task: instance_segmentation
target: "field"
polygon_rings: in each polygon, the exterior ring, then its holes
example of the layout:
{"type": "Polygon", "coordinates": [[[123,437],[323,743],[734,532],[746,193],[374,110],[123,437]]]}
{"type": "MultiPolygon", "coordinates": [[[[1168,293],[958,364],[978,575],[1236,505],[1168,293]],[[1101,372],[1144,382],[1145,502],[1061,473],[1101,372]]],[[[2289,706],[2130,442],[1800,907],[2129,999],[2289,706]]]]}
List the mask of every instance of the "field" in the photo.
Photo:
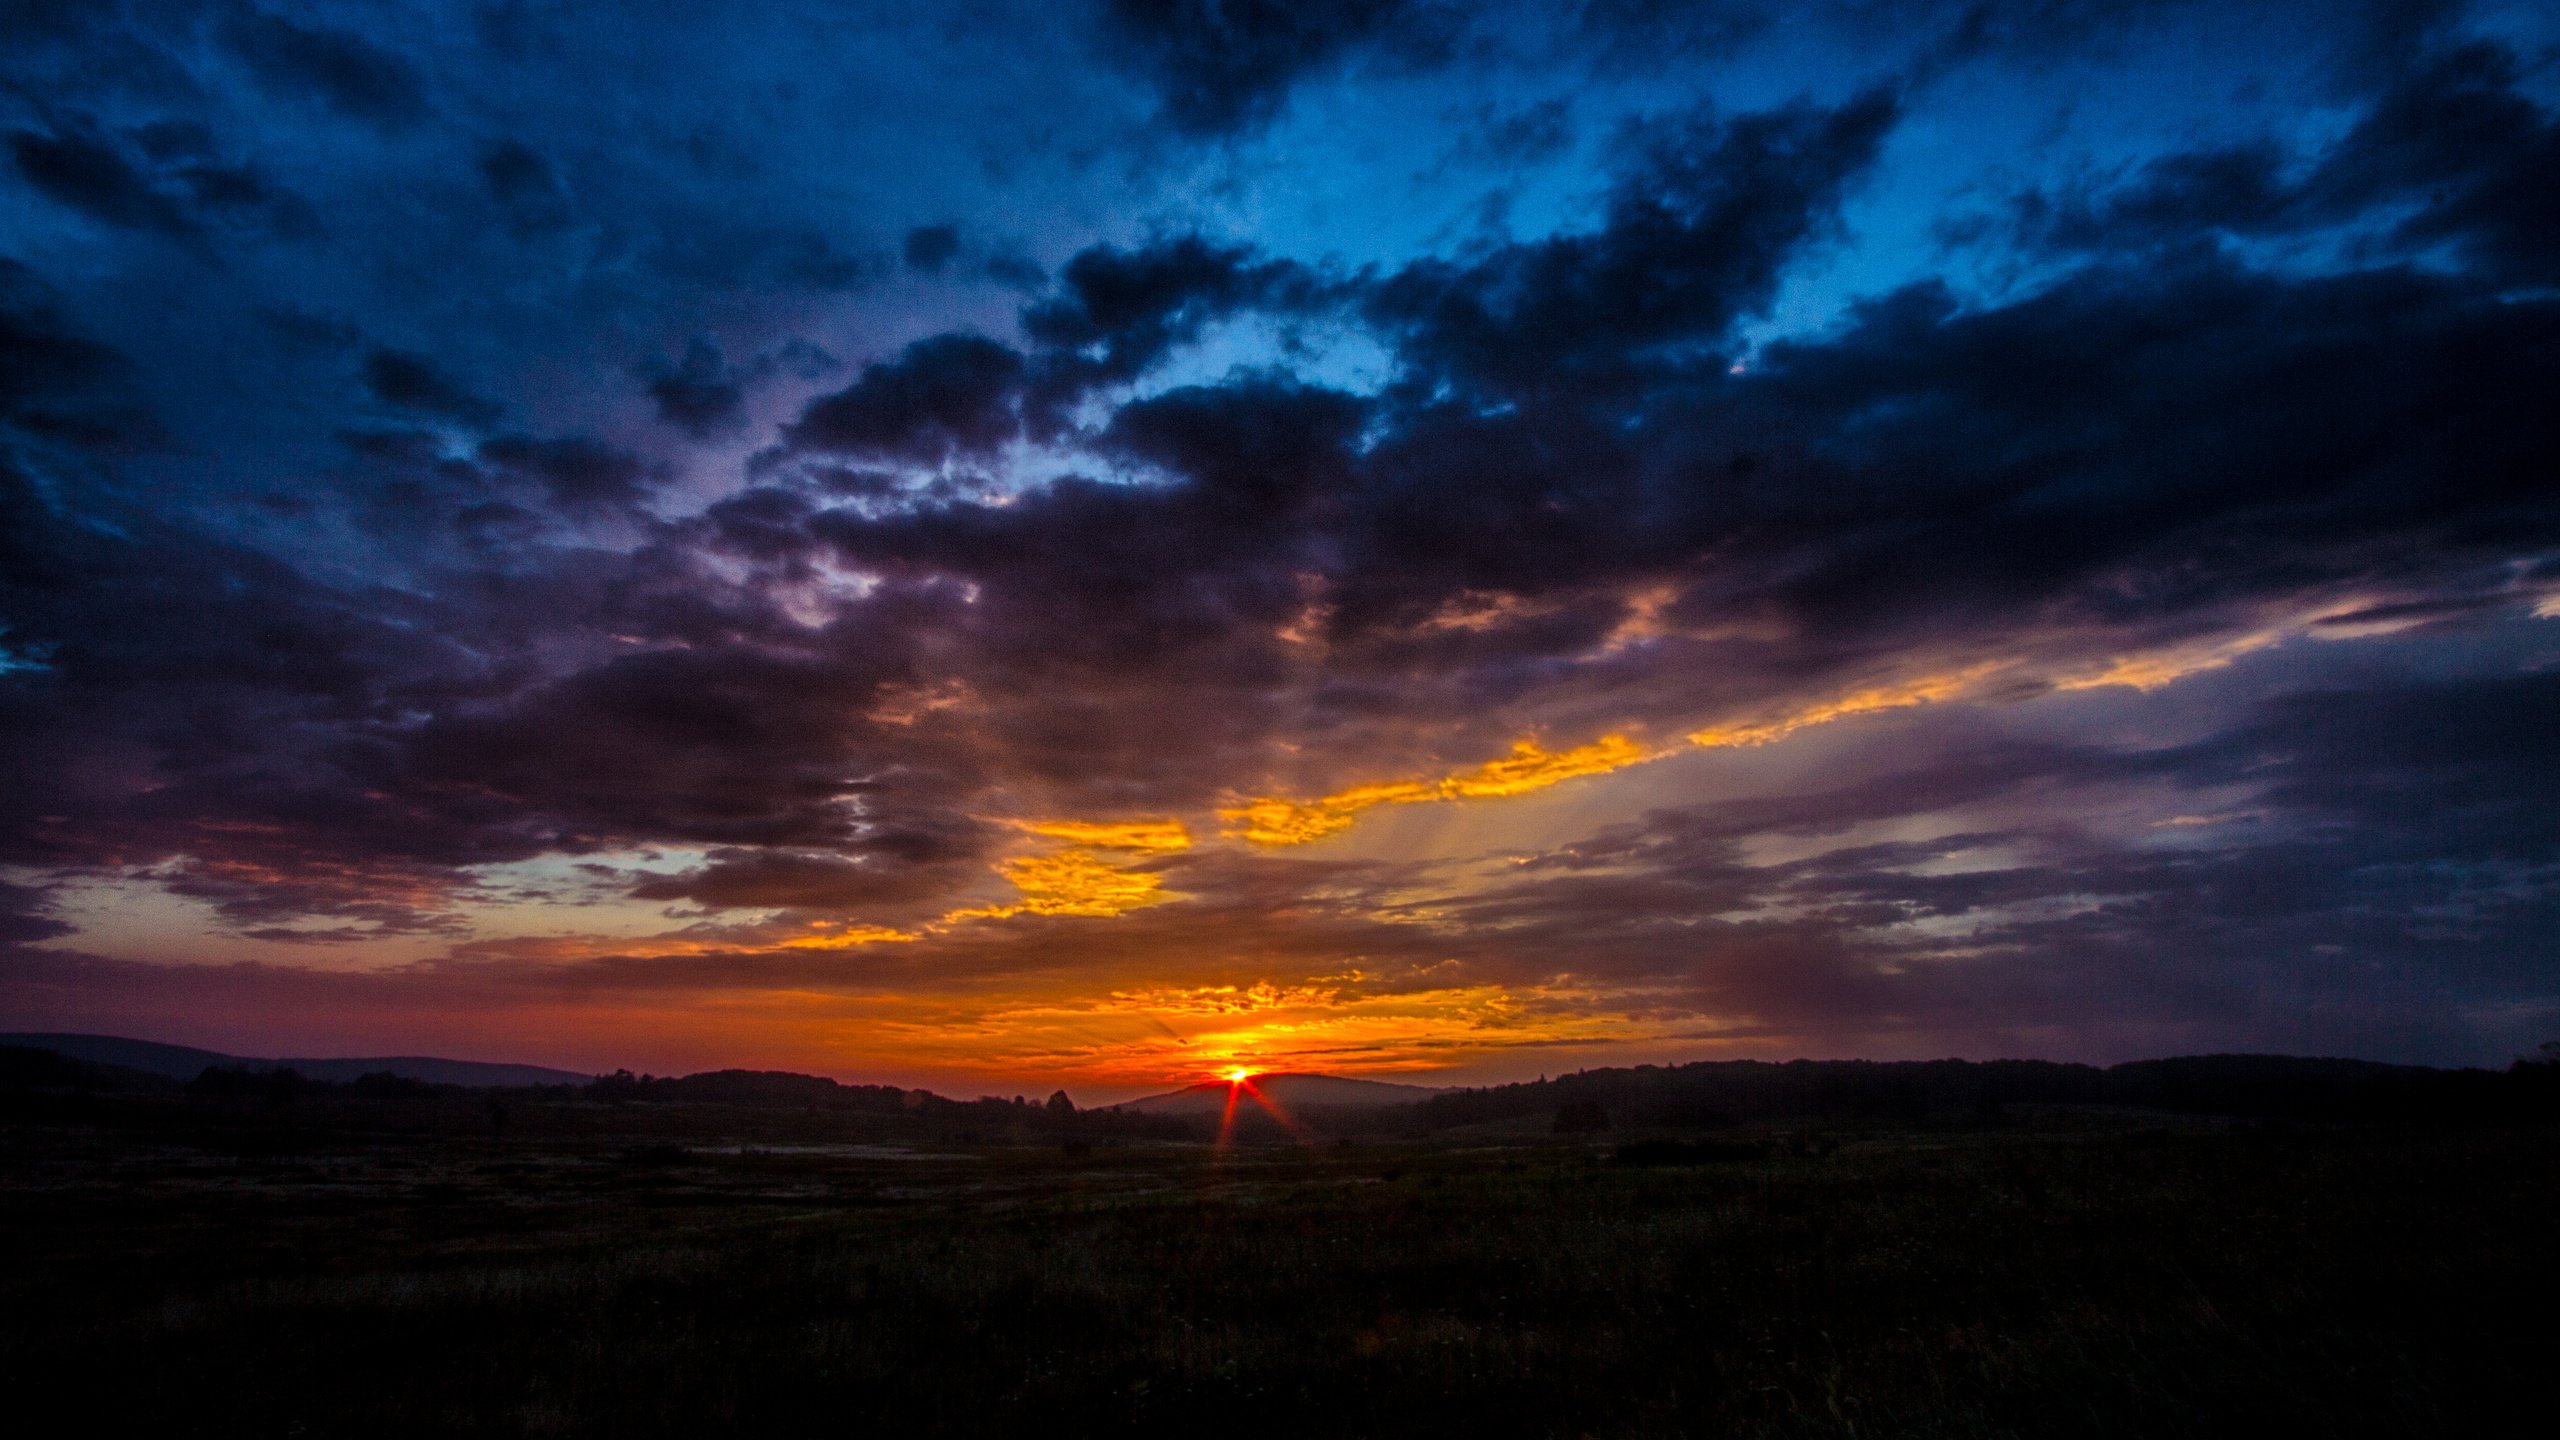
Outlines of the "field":
{"type": "Polygon", "coordinates": [[[824,1116],[757,1117],[708,1107],[525,1106],[502,1128],[455,1104],[219,1114],[180,1101],[91,1098],[23,1109],[6,1124],[0,1190],[6,1318],[0,1362],[18,1410],[72,1415],[111,1433],[310,1435],[1088,1434],[1473,1436],[2531,1434],[2550,1411],[2560,1157],[2546,1128],[2269,1126],[2066,1109],[1955,1126],[1761,1127],[1696,1146],[1490,1127],[1429,1138],[1236,1145],[867,1138],[824,1116]]]}

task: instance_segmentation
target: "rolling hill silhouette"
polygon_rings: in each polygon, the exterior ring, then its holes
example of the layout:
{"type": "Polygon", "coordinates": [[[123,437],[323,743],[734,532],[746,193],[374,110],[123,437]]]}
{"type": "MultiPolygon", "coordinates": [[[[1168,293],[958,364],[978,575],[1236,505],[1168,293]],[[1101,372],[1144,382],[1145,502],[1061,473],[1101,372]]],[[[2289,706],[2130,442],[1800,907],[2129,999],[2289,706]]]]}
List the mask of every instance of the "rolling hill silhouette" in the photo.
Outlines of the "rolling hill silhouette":
{"type": "Polygon", "coordinates": [[[74,1060],[121,1067],[180,1080],[193,1080],[209,1067],[258,1070],[291,1069],[312,1080],[340,1083],[383,1072],[421,1082],[472,1087],[505,1087],[589,1083],[591,1075],[535,1065],[481,1062],[422,1056],[266,1059],[236,1056],[197,1048],[103,1035],[37,1032],[0,1034],[0,1045],[48,1050],[74,1060]]]}
{"type": "MultiPolygon", "coordinates": [[[[1278,1073],[1253,1076],[1251,1084],[1274,1103],[1285,1108],[1371,1108],[1407,1104],[1425,1100],[1440,1092],[1436,1088],[1307,1073],[1278,1073]]],[[[1173,1092],[1126,1102],[1115,1108],[1138,1113],[1170,1115],[1217,1114],[1226,1108],[1231,1087],[1227,1081],[1212,1081],[1173,1092]]]]}

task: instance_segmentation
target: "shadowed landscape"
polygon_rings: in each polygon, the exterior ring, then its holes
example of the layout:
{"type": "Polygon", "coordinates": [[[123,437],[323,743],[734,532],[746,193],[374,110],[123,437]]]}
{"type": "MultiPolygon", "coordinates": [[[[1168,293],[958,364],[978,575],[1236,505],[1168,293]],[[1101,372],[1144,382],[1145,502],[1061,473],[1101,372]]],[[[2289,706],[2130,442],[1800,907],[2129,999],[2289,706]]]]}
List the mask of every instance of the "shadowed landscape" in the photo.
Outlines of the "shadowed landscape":
{"type": "Polygon", "coordinates": [[[380,1076],[336,1086],[272,1072],[214,1070],[188,1083],[7,1049],[0,1229],[8,1238],[0,1363],[25,1401],[74,1400],[102,1425],[207,1434],[1093,1433],[1638,1435],[2493,1434],[2545,1394],[2560,1243],[2548,1218],[2560,1167],[2560,1064],[2468,1073],[2240,1056],[2116,1066],[1807,1063],[1644,1067],[1297,1117],[1294,1134],[1249,1113],[1220,1146],[1208,1118],[937,1095],[750,1072],[477,1091],[380,1076]]]}

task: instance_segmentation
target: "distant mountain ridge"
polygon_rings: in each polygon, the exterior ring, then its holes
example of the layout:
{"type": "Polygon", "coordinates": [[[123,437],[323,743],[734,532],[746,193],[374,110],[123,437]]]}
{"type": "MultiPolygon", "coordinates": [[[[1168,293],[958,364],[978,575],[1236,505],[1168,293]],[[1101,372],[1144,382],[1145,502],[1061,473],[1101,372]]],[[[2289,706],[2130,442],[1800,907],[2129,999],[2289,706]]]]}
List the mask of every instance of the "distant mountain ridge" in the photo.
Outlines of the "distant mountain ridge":
{"type": "MultiPolygon", "coordinates": [[[[1437,1088],[1308,1073],[1278,1073],[1253,1076],[1249,1084],[1280,1107],[1329,1108],[1373,1108],[1416,1103],[1442,1093],[1437,1088]]],[[[1220,1113],[1226,1107],[1231,1087],[1227,1081],[1210,1081],[1177,1091],[1129,1101],[1115,1108],[1137,1113],[1175,1115],[1220,1113]]]]}
{"type": "Polygon", "coordinates": [[[470,1061],[426,1056],[331,1058],[293,1057],[269,1059],[237,1056],[198,1048],[103,1035],[45,1032],[0,1033],[0,1045],[49,1050],[74,1060],[122,1067],[179,1080],[192,1080],[210,1067],[262,1070],[291,1069],[310,1079],[340,1084],[368,1074],[386,1073],[427,1083],[487,1088],[589,1083],[595,1076],[535,1065],[470,1061]]]}

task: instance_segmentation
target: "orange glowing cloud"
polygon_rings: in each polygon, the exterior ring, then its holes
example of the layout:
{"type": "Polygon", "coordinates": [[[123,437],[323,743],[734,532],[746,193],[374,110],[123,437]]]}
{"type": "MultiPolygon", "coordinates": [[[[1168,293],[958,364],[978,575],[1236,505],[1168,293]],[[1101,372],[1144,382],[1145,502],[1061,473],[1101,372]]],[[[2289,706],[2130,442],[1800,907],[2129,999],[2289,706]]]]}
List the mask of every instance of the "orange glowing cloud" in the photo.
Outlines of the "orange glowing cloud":
{"type": "Polygon", "coordinates": [[[1034,835],[1064,841],[1074,846],[1138,851],[1151,854],[1179,852],[1190,848],[1193,842],[1188,829],[1178,820],[1154,820],[1129,822],[1103,823],[1072,821],[1017,821],[1019,828],[1034,835]]]}
{"type": "Polygon", "coordinates": [[[813,923],[810,934],[795,937],[782,943],[787,949],[843,949],[881,943],[911,942],[921,938],[916,933],[879,925],[859,924],[839,927],[824,921],[813,923]]]}
{"type": "MultiPolygon", "coordinates": [[[[2225,669],[2241,658],[2308,634],[2339,640],[2397,634],[2425,621],[2424,615],[2388,615],[2394,603],[2414,597],[2386,593],[2352,593],[2327,597],[2315,605],[2287,607],[2254,628],[2234,634],[2216,635],[2110,657],[2101,668],[2058,678],[2054,688],[2069,692],[2121,685],[2148,693],[2195,674],[2225,669]]],[[[2533,612],[2547,617],[2552,602],[2546,601],[2533,612]]]]}
{"type": "Polygon", "coordinates": [[[1345,830],[1365,811],[1381,806],[1512,796],[1538,791],[1574,778],[1605,773],[1658,757],[1623,735],[1607,735],[1592,743],[1562,751],[1548,751],[1531,739],[1518,741],[1509,755],[1468,771],[1431,780],[1392,781],[1355,787],[1309,801],[1262,796],[1218,813],[1230,826],[1227,833],[1264,846],[1303,845],[1345,830]]]}
{"type": "Polygon", "coordinates": [[[2225,668],[2241,656],[2270,646],[2287,637],[2284,630],[2266,630],[2235,638],[2117,657],[2097,672],[2058,680],[2055,687],[2066,692],[2121,685],[2148,693],[2193,674],[2225,668]]]}
{"type": "Polygon", "coordinates": [[[1161,876],[1149,872],[1125,870],[1083,850],[1069,850],[1057,854],[1022,857],[1004,862],[998,869],[1020,892],[1023,899],[1013,904],[972,908],[953,912],[947,919],[1000,918],[1022,914],[1065,916],[1111,916],[1166,900],[1161,876]]]}
{"type": "MultiPolygon", "coordinates": [[[[1219,812],[1229,827],[1225,833],[1260,845],[1289,846],[1311,843],[1348,829],[1362,813],[1381,806],[1522,795],[1581,777],[1603,774],[1670,755],[1677,750],[1649,749],[1622,735],[1610,734],[1583,746],[1551,752],[1528,738],[1515,743],[1511,754],[1468,771],[1439,778],[1389,781],[1356,786],[1311,801],[1262,796],[1219,812]]],[[[1957,696],[2007,663],[1990,661],[1953,672],[1867,688],[1768,719],[1711,726],[1684,736],[1688,744],[1702,749],[1765,745],[1814,726],[1858,715],[1917,706],[1957,696]]]]}
{"type": "Polygon", "coordinates": [[[2004,668],[2006,662],[1985,662],[1958,671],[1866,688],[1767,720],[1716,725],[1692,732],[1685,738],[1699,748],[1751,747],[1768,744],[1806,729],[1857,715],[1915,707],[1955,697],[1994,671],[2004,668]]]}
{"type": "Polygon", "coordinates": [[[1069,843],[1069,848],[1053,853],[1018,857],[999,864],[999,871],[1023,897],[1015,903],[957,909],[944,917],[945,923],[974,918],[1002,918],[1025,914],[1055,916],[1110,916],[1175,898],[1164,890],[1162,876],[1149,871],[1128,869],[1103,858],[1097,850],[1129,851],[1152,855],[1180,852],[1193,844],[1187,828],[1175,819],[1128,822],[1035,821],[1015,822],[1025,832],[1069,843]]]}

